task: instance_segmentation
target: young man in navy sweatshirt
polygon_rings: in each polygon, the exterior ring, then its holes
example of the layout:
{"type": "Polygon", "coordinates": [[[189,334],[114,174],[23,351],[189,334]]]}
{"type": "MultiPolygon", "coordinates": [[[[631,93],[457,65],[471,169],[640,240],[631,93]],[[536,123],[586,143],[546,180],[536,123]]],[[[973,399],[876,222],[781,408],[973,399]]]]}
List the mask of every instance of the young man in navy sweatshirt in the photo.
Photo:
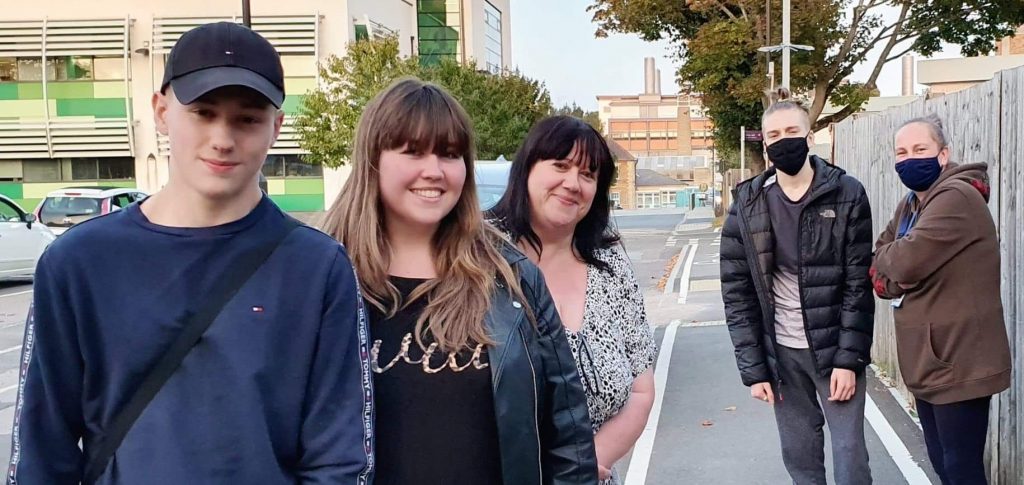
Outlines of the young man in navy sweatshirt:
{"type": "Polygon", "coordinates": [[[101,460],[98,484],[366,484],[372,473],[371,399],[366,329],[357,282],[346,252],[335,240],[311,228],[295,225],[257,186],[258,173],[283,123],[284,78],[279,55],[263,37],[233,22],[203,25],[183,35],[169,55],[161,91],[152,96],[156,125],[170,142],[170,177],[164,189],[140,203],[75,227],[50,246],[38,264],[32,309],[27,323],[8,483],[23,485],[71,485],[83,481],[87,463],[111,436],[111,424],[192,317],[203,308],[220,281],[243,269],[235,262],[275,234],[288,234],[227,303],[130,427],[108,460],[101,460]]]}

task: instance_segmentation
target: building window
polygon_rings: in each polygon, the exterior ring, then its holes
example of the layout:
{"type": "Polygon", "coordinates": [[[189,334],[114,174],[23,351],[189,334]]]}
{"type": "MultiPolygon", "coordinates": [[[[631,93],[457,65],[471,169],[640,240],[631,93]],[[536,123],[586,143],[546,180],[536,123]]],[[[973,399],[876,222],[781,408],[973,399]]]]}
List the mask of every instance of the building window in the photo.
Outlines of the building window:
{"type": "Polygon", "coordinates": [[[57,160],[27,160],[23,162],[23,174],[25,182],[58,182],[63,180],[62,173],[62,164],[57,160]]]}
{"type": "Polygon", "coordinates": [[[17,61],[17,67],[16,81],[43,81],[42,58],[19,58],[17,61]]]}
{"type": "MultiPolygon", "coordinates": [[[[124,62],[123,57],[106,57],[96,58],[89,56],[64,56],[46,59],[46,81],[115,80],[125,79],[124,62]]],[[[36,82],[43,80],[43,65],[42,58],[0,58],[0,82],[9,81],[36,82]]]]}
{"type": "Polygon", "coordinates": [[[499,73],[502,69],[503,64],[502,59],[502,36],[501,13],[496,7],[485,1],[484,6],[485,28],[485,45],[486,53],[485,57],[487,70],[493,73],[499,73]]]}
{"type": "Polygon", "coordinates": [[[72,180],[130,180],[134,178],[135,174],[134,158],[128,157],[119,157],[115,158],[97,158],[71,159],[71,168],[72,180]]]}
{"type": "Polygon", "coordinates": [[[129,180],[134,179],[135,173],[134,159],[130,157],[115,157],[111,158],[79,158],[51,160],[27,160],[23,162],[23,174],[25,182],[57,182],[91,180],[129,180]]]}
{"type": "Polygon", "coordinates": [[[96,159],[72,159],[72,180],[94,180],[99,179],[99,169],[96,159]]]}
{"type": "Polygon", "coordinates": [[[426,65],[434,65],[445,59],[458,61],[461,51],[459,47],[461,34],[460,11],[461,0],[418,0],[417,13],[417,20],[419,44],[418,52],[421,64],[426,65]]]}
{"type": "Polygon", "coordinates": [[[612,208],[621,208],[621,198],[620,193],[616,192],[611,192],[609,195],[610,204],[612,208]]]}
{"type": "Polygon", "coordinates": [[[299,155],[270,155],[265,161],[262,170],[264,176],[268,178],[288,178],[311,177],[322,177],[323,173],[323,167],[319,165],[310,164],[302,160],[299,155]]]}
{"type": "Polygon", "coordinates": [[[89,57],[66,56],[49,59],[47,59],[47,66],[48,80],[63,81],[90,80],[94,78],[93,58],[89,57]]]}
{"type": "Polygon", "coordinates": [[[0,82],[9,82],[18,80],[17,73],[18,69],[17,58],[0,58],[0,82]]]}
{"type": "Polygon", "coordinates": [[[662,206],[660,193],[656,192],[643,192],[637,194],[637,208],[657,208],[662,206]]]}

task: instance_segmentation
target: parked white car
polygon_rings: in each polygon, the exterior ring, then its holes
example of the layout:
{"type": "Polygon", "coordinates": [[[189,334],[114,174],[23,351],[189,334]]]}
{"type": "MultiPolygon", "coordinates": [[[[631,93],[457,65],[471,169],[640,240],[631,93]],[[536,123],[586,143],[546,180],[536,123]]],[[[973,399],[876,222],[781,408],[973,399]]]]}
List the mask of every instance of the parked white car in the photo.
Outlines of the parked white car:
{"type": "Polygon", "coordinates": [[[38,221],[47,226],[57,235],[61,234],[74,225],[95,217],[119,210],[135,202],[143,200],[149,195],[137,189],[131,188],[103,187],[69,187],[49,193],[36,209],[35,214],[38,221]]]}
{"type": "Polygon", "coordinates": [[[0,280],[29,279],[33,277],[37,262],[45,249],[57,237],[50,229],[37,221],[35,215],[26,211],[9,198],[0,193],[0,280]]]}

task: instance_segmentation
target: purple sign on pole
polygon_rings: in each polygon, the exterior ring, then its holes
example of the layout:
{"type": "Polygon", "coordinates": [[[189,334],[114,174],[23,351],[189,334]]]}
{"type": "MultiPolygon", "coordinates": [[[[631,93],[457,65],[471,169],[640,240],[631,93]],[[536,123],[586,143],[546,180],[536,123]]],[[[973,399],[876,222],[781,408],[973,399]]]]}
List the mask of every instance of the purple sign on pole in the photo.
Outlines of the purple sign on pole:
{"type": "Polygon", "coordinates": [[[751,131],[747,130],[749,131],[745,131],[745,141],[763,141],[763,136],[761,131],[751,131]]]}

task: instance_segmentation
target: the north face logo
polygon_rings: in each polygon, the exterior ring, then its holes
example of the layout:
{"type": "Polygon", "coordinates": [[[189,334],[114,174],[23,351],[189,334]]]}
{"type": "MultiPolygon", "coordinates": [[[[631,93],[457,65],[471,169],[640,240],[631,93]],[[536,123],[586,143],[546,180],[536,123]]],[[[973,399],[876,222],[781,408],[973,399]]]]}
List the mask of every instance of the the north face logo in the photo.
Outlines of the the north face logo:
{"type": "Polygon", "coordinates": [[[820,214],[821,217],[828,218],[835,218],[836,214],[834,210],[828,209],[823,211],[820,214]]]}

